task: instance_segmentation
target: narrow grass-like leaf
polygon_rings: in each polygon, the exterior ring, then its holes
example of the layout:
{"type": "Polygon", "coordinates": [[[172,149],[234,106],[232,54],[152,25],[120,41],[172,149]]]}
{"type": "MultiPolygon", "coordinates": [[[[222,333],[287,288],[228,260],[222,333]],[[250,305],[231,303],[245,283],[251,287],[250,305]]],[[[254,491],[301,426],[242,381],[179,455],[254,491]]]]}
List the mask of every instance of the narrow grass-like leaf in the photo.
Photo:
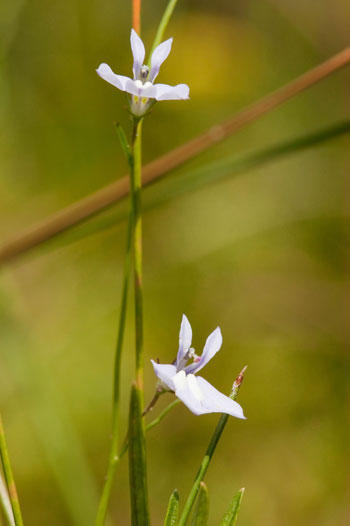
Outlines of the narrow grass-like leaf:
{"type": "MultiPolygon", "coordinates": [[[[6,526],[15,526],[14,518],[11,504],[6,486],[2,473],[0,468],[0,508],[2,515],[0,512],[0,517],[3,516],[6,526]]],[[[0,524],[2,524],[1,519],[0,524]]]]}
{"type": "Polygon", "coordinates": [[[10,458],[6,442],[5,434],[1,416],[0,414],[0,458],[2,465],[8,493],[12,509],[14,520],[16,526],[23,526],[23,521],[14,478],[11,465],[10,458]]]}
{"type": "Polygon", "coordinates": [[[238,514],[245,489],[241,488],[236,494],[230,504],[229,508],[220,523],[220,526],[236,526],[238,514]]]}
{"type": "Polygon", "coordinates": [[[164,526],[177,526],[179,510],[179,495],[177,490],[174,490],[170,497],[164,523],[164,526]]]}
{"type": "Polygon", "coordinates": [[[197,503],[193,514],[191,520],[191,526],[207,526],[208,520],[209,506],[209,502],[208,489],[205,483],[201,481],[199,492],[197,498],[197,503]]]}
{"type": "Polygon", "coordinates": [[[141,415],[142,411],[142,407],[141,402],[142,398],[140,390],[133,384],[131,390],[130,406],[129,425],[129,471],[132,526],[149,526],[149,517],[147,491],[146,470],[146,460],[144,436],[143,423],[141,415]]]}
{"type": "Polygon", "coordinates": [[[125,132],[120,123],[116,123],[116,127],[118,136],[121,146],[129,165],[130,169],[132,169],[133,165],[133,158],[130,146],[127,139],[125,132]]]}

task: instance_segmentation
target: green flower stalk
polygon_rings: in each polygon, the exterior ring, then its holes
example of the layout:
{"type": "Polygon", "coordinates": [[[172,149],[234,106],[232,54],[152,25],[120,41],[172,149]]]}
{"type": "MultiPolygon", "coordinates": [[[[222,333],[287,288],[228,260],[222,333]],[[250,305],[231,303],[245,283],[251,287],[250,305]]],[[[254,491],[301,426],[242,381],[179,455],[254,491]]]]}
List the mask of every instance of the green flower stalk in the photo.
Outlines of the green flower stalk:
{"type": "MultiPolygon", "coordinates": [[[[178,522],[178,526],[185,526],[198,493],[202,481],[205,475],[216,448],[227,422],[229,415],[227,414],[222,414],[209,444],[206,452],[196,476],[183,510],[182,514],[178,522]]],[[[247,366],[242,369],[242,370],[234,382],[230,396],[232,400],[236,400],[239,389],[243,381],[244,374],[246,370],[247,366]]]]}
{"type": "Polygon", "coordinates": [[[147,489],[145,442],[145,427],[143,419],[144,396],[143,383],[143,293],[142,258],[141,167],[141,146],[142,120],[156,100],[188,99],[189,89],[184,83],[174,86],[153,83],[158,74],[160,67],[169,54],[172,46],[172,38],[160,44],[156,39],[161,39],[163,33],[176,4],[176,0],[171,0],[161,22],[150,59],[150,66],[144,65],[145,49],[142,41],[135,30],[139,30],[139,26],[132,29],[130,39],[133,58],[133,79],[120,75],[116,75],[107,64],[101,64],[97,70],[99,76],[119,89],[129,94],[130,111],[133,118],[133,128],[130,148],[123,132],[118,126],[119,137],[128,159],[130,170],[130,212],[119,327],[115,362],[113,420],[112,440],[107,475],[102,494],[95,526],[104,526],[116,467],[120,458],[118,454],[119,424],[118,419],[120,372],[120,363],[125,322],[130,263],[132,254],[134,273],[135,337],[136,362],[135,379],[132,387],[129,420],[129,456],[132,521],[133,526],[147,526],[149,522],[147,489]]]}
{"type": "Polygon", "coordinates": [[[142,264],[142,221],[141,198],[141,147],[142,119],[135,118],[132,139],[132,151],[133,165],[130,173],[131,195],[133,214],[132,243],[133,247],[134,273],[135,318],[136,370],[136,387],[143,392],[143,287],[142,264]]]}
{"type": "Polygon", "coordinates": [[[136,358],[135,382],[132,387],[131,394],[129,422],[129,470],[132,516],[132,526],[148,526],[149,522],[147,483],[145,432],[144,421],[142,417],[144,402],[143,373],[143,286],[142,259],[142,220],[141,197],[141,145],[142,119],[134,118],[131,153],[132,157],[132,168],[130,172],[132,222],[132,239],[134,270],[134,297],[135,319],[135,342],[136,358]]]}

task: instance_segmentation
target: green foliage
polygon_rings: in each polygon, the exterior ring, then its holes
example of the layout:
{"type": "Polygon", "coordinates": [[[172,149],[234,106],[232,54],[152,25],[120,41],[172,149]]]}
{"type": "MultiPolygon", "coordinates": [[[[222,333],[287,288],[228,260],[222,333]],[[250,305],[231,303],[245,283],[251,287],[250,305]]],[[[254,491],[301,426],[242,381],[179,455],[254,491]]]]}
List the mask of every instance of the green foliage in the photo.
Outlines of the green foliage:
{"type": "Polygon", "coordinates": [[[179,510],[179,495],[177,490],[175,489],[171,495],[170,497],[168,506],[164,522],[164,526],[177,526],[179,510]]]}
{"type": "Polygon", "coordinates": [[[220,524],[220,526],[235,526],[237,522],[237,519],[240,507],[244,492],[244,488],[242,488],[236,493],[231,502],[229,507],[220,524]]]}
{"type": "Polygon", "coordinates": [[[208,489],[205,483],[201,481],[199,492],[197,498],[197,504],[191,519],[191,526],[206,526],[208,521],[209,505],[208,489]]]}

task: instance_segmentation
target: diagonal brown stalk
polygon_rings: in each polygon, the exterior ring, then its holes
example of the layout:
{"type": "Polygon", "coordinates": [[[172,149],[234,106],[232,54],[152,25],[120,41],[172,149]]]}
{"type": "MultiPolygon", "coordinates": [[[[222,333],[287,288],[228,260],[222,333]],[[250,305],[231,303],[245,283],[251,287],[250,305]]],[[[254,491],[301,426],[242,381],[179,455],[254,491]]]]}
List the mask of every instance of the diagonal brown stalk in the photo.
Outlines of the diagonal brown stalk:
{"type": "MultiPolygon", "coordinates": [[[[142,184],[147,185],[157,180],[185,162],[218,143],[222,141],[249,124],[340,69],[350,64],[350,47],[343,50],[286,85],[262,98],[222,123],[212,127],[202,134],[153,161],[143,167],[142,184]]],[[[45,220],[23,232],[5,244],[0,249],[0,265],[80,223],[122,199],[129,194],[129,178],[125,176],[117,181],[78,201],[51,216],[45,220]]]]}

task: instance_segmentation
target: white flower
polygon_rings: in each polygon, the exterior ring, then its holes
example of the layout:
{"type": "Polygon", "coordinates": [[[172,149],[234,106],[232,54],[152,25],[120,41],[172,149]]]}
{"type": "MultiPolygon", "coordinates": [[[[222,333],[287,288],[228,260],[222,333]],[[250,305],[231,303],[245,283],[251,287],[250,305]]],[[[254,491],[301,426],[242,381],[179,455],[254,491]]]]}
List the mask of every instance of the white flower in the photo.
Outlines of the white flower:
{"type": "Polygon", "coordinates": [[[180,84],[173,86],[162,84],[153,84],[153,83],[159,72],[160,67],[170,53],[172,42],[171,38],[157,46],[154,51],[151,58],[151,67],[144,65],[145,51],[144,45],[141,39],[132,28],[130,40],[132,52],[134,60],[133,67],[133,79],[125,76],[115,74],[107,64],[103,63],[96,70],[99,76],[117,88],[132,95],[131,100],[131,112],[137,116],[142,116],[148,109],[152,102],[150,99],[160,100],[181,100],[189,98],[189,87],[185,84],[180,84]]]}
{"type": "Polygon", "coordinates": [[[176,360],[173,364],[159,364],[151,360],[156,375],[170,390],[175,392],[176,396],[196,415],[215,412],[222,413],[226,413],[241,419],[245,418],[241,406],[235,401],[221,393],[203,378],[194,374],[204,367],[219,350],[222,344],[222,336],[219,326],[212,332],[207,339],[201,357],[197,356],[191,347],[192,335],[192,329],[187,317],[183,314],[179,337],[179,348],[176,360]],[[186,364],[190,359],[194,361],[188,365],[186,364]]]}

